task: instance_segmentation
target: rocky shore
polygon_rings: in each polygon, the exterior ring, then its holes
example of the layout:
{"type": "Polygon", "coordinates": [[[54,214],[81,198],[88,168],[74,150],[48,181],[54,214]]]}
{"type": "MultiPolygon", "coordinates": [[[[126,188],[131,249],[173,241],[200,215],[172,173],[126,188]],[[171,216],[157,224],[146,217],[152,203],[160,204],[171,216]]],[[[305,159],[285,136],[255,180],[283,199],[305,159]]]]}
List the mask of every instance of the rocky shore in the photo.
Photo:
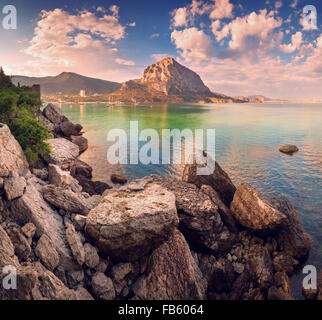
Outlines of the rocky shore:
{"type": "MultiPolygon", "coordinates": [[[[40,116],[54,133],[56,137],[48,142],[52,147],[52,153],[44,159],[43,168],[30,170],[21,148],[5,125],[0,125],[0,270],[9,264],[17,269],[17,290],[6,290],[0,286],[0,299],[53,300],[167,299],[264,300],[280,300],[291,299],[290,278],[296,269],[304,263],[313,242],[300,226],[296,211],[286,198],[278,197],[268,200],[250,185],[243,183],[236,188],[224,170],[216,163],[216,171],[208,176],[196,176],[197,165],[187,165],[181,180],[165,179],[158,176],[151,176],[128,183],[118,175],[113,179],[125,185],[115,188],[101,182],[92,181],[92,169],[77,158],[87,145],[81,134],[82,128],[69,122],[54,105],[48,105],[40,116]]],[[[322,280],[313,298],[322,299],[322,280]]],[[[0,284],[5,275],[0,271],[0,284]]]]}

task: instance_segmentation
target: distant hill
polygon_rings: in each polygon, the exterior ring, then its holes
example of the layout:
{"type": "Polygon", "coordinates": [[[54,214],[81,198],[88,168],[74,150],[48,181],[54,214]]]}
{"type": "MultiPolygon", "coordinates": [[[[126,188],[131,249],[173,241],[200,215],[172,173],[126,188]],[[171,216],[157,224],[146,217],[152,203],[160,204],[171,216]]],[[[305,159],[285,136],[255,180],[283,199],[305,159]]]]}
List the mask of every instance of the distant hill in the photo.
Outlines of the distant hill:
{"type": "Polygon", "coordinates": [[[184,66],[180,64],[172,58],[168,57],[146,68],[143,73],[143,78],[136,80],[132,80],[125,82],[119,90],[110,95],[110,100],[129,102],[184,102],[182,101],[198,102],[202,101],[207,102],[214,102],[218,100],[229,100],[230,98],[221,94],[211,92],[207,86],[203,82],[198,74],[184,66]]]}
{"type": "Polygon", "coordinates": [[[87,77],[74,73],[64,72],[56,76],[40,77],[12,76],[13,83],[17,85],[19,82],[21,86],[25,85],[40,84],[41,86],[41,93],[44,95],[62,94],[69,95],[74,95],[79,94],[80,90],[86,90],[86,94],[109,94],[117,90],[121,87],[120,83],[108,81],[87,77]]]}

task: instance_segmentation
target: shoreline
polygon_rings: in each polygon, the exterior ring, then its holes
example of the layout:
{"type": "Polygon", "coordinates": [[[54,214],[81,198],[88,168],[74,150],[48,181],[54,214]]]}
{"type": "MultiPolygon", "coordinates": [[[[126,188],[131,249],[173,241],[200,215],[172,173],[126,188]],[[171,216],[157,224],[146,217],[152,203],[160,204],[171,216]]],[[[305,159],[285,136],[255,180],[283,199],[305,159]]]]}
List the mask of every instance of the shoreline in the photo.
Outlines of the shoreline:
{"type": "MultiPolygon", "coordinates": [[[[2,201],[11,218],[0,226],[1,237],[12,243],[11,248],[17,250],[9,255],[18,257],[15,263],[22,278],[29,276],[28,266],[35,272],[32,285],[24,290],[25,296],[19,299],[61,298],[66,299],[159,299],[163,300],[182,299],[265,299],[292,299],[290,289],[290,277],[294,271],[294,267],[303,264],[312,244],[308,235],[300,228],[296,212],[287,199],[280,197],[268,201],[256,190],[247,184],[240,184],[237,189],[217,162],[215,172],[208,176],[195,176],[195,165],[186,166],[182,180],[152,176],[137,180],[117,189],[105,189],[102,196],[85,194],[79,183],[85,181],[78,177],[80,173],[90,181],[91,168],[78,160],[79,152],[75,152],[71,142],[62,138],[55,138],[53,152],[47,160],[48,166],[32,173],[26,168],[15,168],[14,162],[10,164],[13,173],[3,178],[6,197],[2,201]],[[27,225],[34,230],[33,235],[24,233],[27,225]],[[41,280],[45,276],[51,284],[51,290],[41,280]],[[44,223],[45,214],[56,218],[44,223]],[[20,239],[24,239],[25,250],[18,251],[22,244],[20,239]],[[21,181],[25,181],[25,189],[19,188],[21,181]],[[259,199],[265,206],[255,207],[259,199]],[[129,215],[123,220],[124,207],[129,215]],[[112,210],[114,219],[107,220],[112,210]],[[131,221],[132,228],[122,222],[131,221]],[[45,209],[39,211],[38,203],[45,209]],[[113,234],[118,234],[116,238],[109,238],[113,234]],[[150,207],[148,215],[145,206],[150,207]],[[25,261],[23,268],[19,262],[25,261]],[[31,201],[36,196],[37,202],[31,201]],[[13,198],[8,201],[10,193],[13,198]],[[13,187],[8,189],[9,182],[13,187]]],[[[18,145],[14,153],[19,157],[23,157],[18,145]]]]}

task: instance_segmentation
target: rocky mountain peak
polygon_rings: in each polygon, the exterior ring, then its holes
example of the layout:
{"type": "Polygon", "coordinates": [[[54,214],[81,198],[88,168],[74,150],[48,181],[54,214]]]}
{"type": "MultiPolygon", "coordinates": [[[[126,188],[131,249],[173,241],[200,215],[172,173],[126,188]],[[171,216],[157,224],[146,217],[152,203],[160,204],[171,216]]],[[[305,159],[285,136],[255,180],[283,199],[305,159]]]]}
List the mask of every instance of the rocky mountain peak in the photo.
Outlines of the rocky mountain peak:
{"type": "Polygon", "coordinates": [[[198,74],[180,64],[174,59],[172,57],[168,57],[148,67],[144,70],[143,77],[141,80],[141,83],[146,85],[151,88],[155,90],[160,91],[167,95],[172,94],[209,94],[210,92],[209,88],[205,86],[205,85],[198,74]]]}

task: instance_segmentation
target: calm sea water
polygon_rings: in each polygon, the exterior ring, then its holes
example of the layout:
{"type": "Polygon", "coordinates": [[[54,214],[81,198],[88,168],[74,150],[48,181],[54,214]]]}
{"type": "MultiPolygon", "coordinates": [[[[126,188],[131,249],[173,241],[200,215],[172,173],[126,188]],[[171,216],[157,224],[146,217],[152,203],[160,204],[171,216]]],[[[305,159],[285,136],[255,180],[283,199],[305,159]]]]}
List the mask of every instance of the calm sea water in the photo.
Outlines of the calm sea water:
{"type": "MultiPolygon", "coordinates": [[[[139,129],[153,128],[160,132],[162,128],[170,129],[177,128],[181,130],[186,128],[195,129],[216,129],[216,159],[228,173],[236,185],[242,182],[247,182],[257,188],[268,198],[280,195],[285,195],[292,201],[298,213],[302,227],[314,238],[314,245],[307,263],[317,266],[318,270],[322,270],[322,116],[322,104],[211,104],[207,105],[187,104],[173,104],[107,107],[103,104],[69,105],[62,104],[63,113],[74,122],[81,123],[85,130],[85,135],[89,140],[90,148],[82,155],[82,159],[94,167],[94,177],[107,182],[111,173],[119,173],[131,179],[140,178],[153,173],[165,176],[178,176],[182,174],[183,166],[165,165],[133,165],[111,166],[106,159],[107,148],[111,143],[107,143],[107,133],[113,128],[121,128],[129,132],[129,121],[139,121],[139,129]],[[278,148],[281,144],[294,144],[298,146],[300,151],[292,156],[279,153],[278,148]]],[[[293,293],[297,298],[301,298],[300,289],[303,276],[299,274],[293,277],[293,293]]]]}

